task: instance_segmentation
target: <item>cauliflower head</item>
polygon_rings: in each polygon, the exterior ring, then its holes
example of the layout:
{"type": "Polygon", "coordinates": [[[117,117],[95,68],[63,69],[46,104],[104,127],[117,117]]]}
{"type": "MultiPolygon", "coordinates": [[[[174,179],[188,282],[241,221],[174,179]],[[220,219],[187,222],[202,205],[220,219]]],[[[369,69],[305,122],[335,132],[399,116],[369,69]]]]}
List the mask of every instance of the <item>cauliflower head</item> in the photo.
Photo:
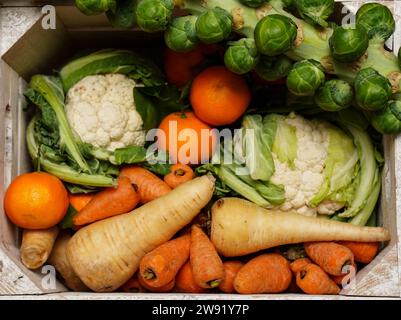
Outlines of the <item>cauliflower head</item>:
{"type": "Polygon", "coordinates": [[[279,117],[276,135],[273,145],[272,152],[275,169],[270,181],[275,184],[284,186],[286,201],[278,208],[282,211],[295,211],[300,214],[314,217],[318,214],[331,215],[346,206],[349,197],[350,187],[355,177],[354,173],[359,159],[357,151],[352,139],[341,130],[322,120],[308,120],[292,113],[289,117],[279,117]]]}
{"type": "Polygon", "coordinates": [[[135,81],[122,74],[107,74],[103,75],[93,75],[85,77],[77,83],[68,91],[65,106],[67,118],[71,126],[76,133],[83,141],[97,147],[112,151],[118,148],[122,148],[130,146],[143,146],[145,143],[145,132],[143,128],[143,121],[140,115],[136,109],[133,92],[136,85],[135,81]]]}

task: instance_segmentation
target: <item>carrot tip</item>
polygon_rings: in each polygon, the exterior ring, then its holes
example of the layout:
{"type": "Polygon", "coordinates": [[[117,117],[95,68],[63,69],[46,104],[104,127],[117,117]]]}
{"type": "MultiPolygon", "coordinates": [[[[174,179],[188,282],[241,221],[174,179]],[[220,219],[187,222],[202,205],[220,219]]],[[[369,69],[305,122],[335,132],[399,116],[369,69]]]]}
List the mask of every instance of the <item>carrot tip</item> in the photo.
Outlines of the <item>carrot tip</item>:
{"type": "Polygon", "coordinates": [[[149,280],[155,279],[156,277],[156,275],[152,269],[146,269],[143,274],[144,279],[149,280]]]}
{"type": "Polygon", "coordinates": [[[182,169],[178,169],[173,173],[177,176],[184,176],[185,175],[185,171],[182,169]]]}
{"type": "Polygon", "coordinates": [[[221,279],[217,279],[215,280],[209,281],[208,284],[210,287],[210,288],[214,288],[219,286],[221,282],[221,279]]]}

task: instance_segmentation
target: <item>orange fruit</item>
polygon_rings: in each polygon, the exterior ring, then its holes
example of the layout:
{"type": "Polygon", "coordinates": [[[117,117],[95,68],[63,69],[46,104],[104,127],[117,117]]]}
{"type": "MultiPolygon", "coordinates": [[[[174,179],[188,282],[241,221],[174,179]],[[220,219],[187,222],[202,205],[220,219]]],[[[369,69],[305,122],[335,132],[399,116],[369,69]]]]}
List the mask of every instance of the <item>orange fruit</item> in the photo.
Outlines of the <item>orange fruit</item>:
{"type": "Polygon", "coordinates": [[[167,78],[169,83],[176,85],[178,87],[182,87],[186,85],[195,75],[195,71],[196,67],[203,61],[204,57],[202,52],[198,47],[191,51],[187,52],[177,52],[167,48],[165,52],[164,59],[164,67],[167,78]]]}
{"type": "Polygon", "coordinates": [[[186,164],[198,164],[207,162],[211,157],[217,145],[217,136],[211,127],[197,118],[193,112],[177,112],[169,115],[163,119],[159,127],[159,131],[157,134],[157,144],[158,148],[169,152],[172,162],[186,164]]]}
{"type": "Polygon", "coordinates": [[[242,77],[231,72],[222,66],[215,66],[205,70],[196,77],[193,82],[190,94],[190,100],[195,113],[198,118],[207,123],[214,126],[220,126],[232,124],[236,121],[244,114],[250,103],[251,99],[251,92],[246,82],[242,77]]]}
{"type": "Polygon", "coordinates": [[[168,82],[177,86],[178,87],[184,87],[189,81],[193,79],[200,70],[202,63],[204,63],[208,56],[212,56],[219,55],[224,56],[224,48],[218,45],[214,44],[207,45],[207,44],[200,43],[196,48],[187,52],[177,52],[170,49],[166,48],[164,55],[164,67],[168,82]]]}
{"type": "Polygon", "coordinates": [[[57,178],[49,174],[41,172],[36,172],[24,174],[19,176],[11,183],[6,192],[4,200],[4,207],[7,217],[16,225],[25,229],[44,229],[52,227],[58,224],[63,218],[67,211],[69,203],[68,194],[62,182],[57,178]]]}
{"type": "Polygon", "coordinates": [[[77,211],[79,212],[81,210],[91,201],[94,196],[94,194],[69,194],[69,202],[72,207],[77,211]]]}

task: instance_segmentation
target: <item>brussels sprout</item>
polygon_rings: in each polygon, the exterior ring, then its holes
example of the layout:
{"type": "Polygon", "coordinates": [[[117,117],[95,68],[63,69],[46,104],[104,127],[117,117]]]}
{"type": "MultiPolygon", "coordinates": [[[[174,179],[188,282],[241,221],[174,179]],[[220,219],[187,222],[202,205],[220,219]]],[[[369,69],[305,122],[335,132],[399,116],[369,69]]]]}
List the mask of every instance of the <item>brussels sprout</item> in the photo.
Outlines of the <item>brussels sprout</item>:
{"type": "Polygon", "coordinates": [[[372,120],[372,124],[374,128],[378,131],[383,134],[396,134],[401,132],[401,101],[397,101],[391,100],[393,101],[388,101],[384,108],[373,115],[372,120]]]}
{"type": "Polygon", "coordinates": [[[197,19],[196,16],[183,16],[175,19],[171,22],[168,28],[165,33],[165,42],[169,48],[175,51],[182,52],[189,51],[195,48],[199,40],[196,34],[195,24],[197,19]]]}
{"type": "Polygon", "coordinates": [[[228,42],[229,46],[225,54],[224,59],[225,64],[228,69],[233,72],[239,74],[244,74],[253,70],[256,66],[259,60],[259,54],[256,47],[255,43],[253,39],[245,38],[235,42],[228,42]]]}
{"type": "Polygon", "coordinates": [[[315,24],[319,25],[323,27],[328,27],[328,23],[326,21],[333,12],[334,8],[335,0],[296,0],[295,3],[296,8],[300,16],[307,22],[311,24],[315,24]]]}
{"type": "Polygon", "coordinates": [[[115,11],[116,7],[116,0],[75,0],[75,4],[78,9],[83,13],[86,15],[95,15],[104,13],[109,10],[114,11],[115,11]]]}
{"type": "Polygon", "coordinates": [[[262,56],[255,70],[260,77],[267,81],[276,81],[280,79],[285,78],[290,72],[293,65],[293,61],[284,55],[281,55],[276,57],[262,56]]]}
{"type": "Polygon", "coordinates": [[[233,18],[226,10],[216,7],[203,13],[198,17],[196,24],[196,30],[198,38],[203,42],[209,44],[216,43],[221,41],[227,38],[231,33],[233,25],[233,18]]]}
{"type": "Polygon", "coordinates": [[[353,28],[349,28],[339,27],[334,29],[333,34],[329,41],[330,48],[334,59],[340,62],[347,63],[354,62],[361,58],[366,51],[369,45],[369,39],[367,34],[364,28],[359,27],[353,28]]]}
{"type": "Polygon", "coordinates": [[[359,71],[355,79],[354,85],[355,89],[356,100],[359,106],[364,109],[372,111],[376,111],[382,109],[385,105],[387,101],[391,98],[392,94],[392,87],[390,81],[385,77],[381,75],[375,70],[372,68],[366,68],[359,71]]]}
{"type": "Polygon", "coordinates": [[[135,27],[136,23],[136,17],[135,13],[136,7],[136,2],[131,0],[119,0],[116,7],[115,11],[110,10],[106,12],[108,18],[111,24],[116,27],[127,29],[135,27]]]}
{"type": "Polygon", "coordinates": [[[240,0],[241,3],[246,6],[253,8],[257,8],[264,4],[268,0],[240,0]]]}
{"type": "Polygon", "coordinates": [[[171,19],[174,7],[174,0],[141,0],[138,4],[136,10],[137,25],[143,30],[147,32],[154,32],[161,31],[165,30],[167,26],[171,19]]]}
{"type": "Polygon", "coordinates": [[[301,96],[312,96],[319,87],[324,84],[325,80],[325,76],[323,66],[318,62],[314,60],[310,59],[311,60],[305,60],[295,63],[287,78],[287,87],[293,94],[301,96]]]}
{"type": "Polygon", "coordinates": [[[273,14],[265,17],[259,21],[256,26],[254,35],[256,45],[260,53],[269,56],[276,56],[286,52],[292,48],[297,35],[297,26],[291,19],[285,16],[277,14],[273,14]]]}
{"type": "Polygon", "coordinates": [[[335,79],[327,82],[321,87],[318,90],[315,99],[316,104],[323,110],[332,112],[339,111],[343,109],[348,108],[352,104],[353,98],[353,90],[350,84],[342,80],[335,79]]]}
{"type": "Polygon", "coordinates": [[[394,18],[389,8],[381,4],[377,3],[367,3],[362,6],[358,11],[356,17],[356,22],[357,26],[363,27],[367,31],[369,38],[377,38],[385,42],[394,32],[396,27],[394,18]]]}

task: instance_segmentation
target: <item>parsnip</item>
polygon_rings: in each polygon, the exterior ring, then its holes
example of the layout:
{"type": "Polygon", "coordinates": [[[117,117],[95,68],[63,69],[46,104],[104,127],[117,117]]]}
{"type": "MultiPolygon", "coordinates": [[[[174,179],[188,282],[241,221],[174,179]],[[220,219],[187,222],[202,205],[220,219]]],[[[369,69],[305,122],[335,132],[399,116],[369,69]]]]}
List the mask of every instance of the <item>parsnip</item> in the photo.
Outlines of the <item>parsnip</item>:
{"type": "Polygon", "coordinates": [[[88,289],[75,273],[72,268],[67,258],[66,252],[68,243],[72,236],[67,232],[65,231],[60,233],[56,240],[51,254],[48,260],[49,264],[54,266],[59,276],[64,280],[64,284],[70,289],[76,291],[88,291],[88,289]]]}
{"type": "Polygon", "coordinates": [[[77,275],[92,290],[98,292],[112,292],[126,282],[137,270],[140,260],[144,255],[172,238],[176,233],[190,222],[211,199],[214,191],[214,178],[210,176],[202,176],[179,186],[167,194],[148,203],[130,213],[114,217],[97,222],[79,230],[72,238],[68,244],[67,253],[68,259],[77,275]]]}
{"type": "Polygon", "coordinates": [[[52,250],[55,241],[59,232],[58,226],[49,229],[39,230],[24,230],[22,240],[20,251],[20,255],[22,263],[29,269],[36,269],[41,267],[47,260],[52,250]]]}
{"type": "Polygon", "coordinates": [[[280,213],[264,209],[248,201],[236,198],[225,198],[217,201],[212,208],[212,216],[211,239],[219,253],[227,257],[231,257],[240,256],[281,245],[315,241],[327,241],[344,240],[366,242],[386,241],[390,239],[390,234],[385,228],[362,227],[335,221],[303,216],[295,213],[280,213]]]}

